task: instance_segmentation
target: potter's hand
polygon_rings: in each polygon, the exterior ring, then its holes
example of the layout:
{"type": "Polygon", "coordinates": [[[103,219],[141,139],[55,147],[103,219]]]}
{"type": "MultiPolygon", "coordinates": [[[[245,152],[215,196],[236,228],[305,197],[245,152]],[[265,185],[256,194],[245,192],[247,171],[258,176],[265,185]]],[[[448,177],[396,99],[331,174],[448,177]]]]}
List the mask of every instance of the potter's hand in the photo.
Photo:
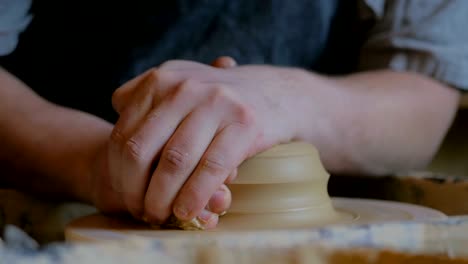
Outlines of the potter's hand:
{"type": "Polygon", "coordinates": [[[277,99],[282,95],[279,86],[278,77],[256,67],[217,68],[193,62],[183,61],[171,61],[148,71],[119,88],[113,96],[113,104],[120,117],[114,128],[108,150],[109,155],[108,164],[110,181],[115,192],[119,194],[128,210],[136,217],[145,219],[152,222],[162,222],[173,212],[180,220],[188,220],[197,217],[216,223],[217,217],[204,208],[208,205],[208,209],[213,211],[211,204],[215,203],[216,197],[227,193],[223,183],[234,177],[237,166],[248,157],[276,143],[288,141],[290,126],[284,122],[285,111],[277,99]],[[220,189],[225,193],[217,194],[220,189]]]}

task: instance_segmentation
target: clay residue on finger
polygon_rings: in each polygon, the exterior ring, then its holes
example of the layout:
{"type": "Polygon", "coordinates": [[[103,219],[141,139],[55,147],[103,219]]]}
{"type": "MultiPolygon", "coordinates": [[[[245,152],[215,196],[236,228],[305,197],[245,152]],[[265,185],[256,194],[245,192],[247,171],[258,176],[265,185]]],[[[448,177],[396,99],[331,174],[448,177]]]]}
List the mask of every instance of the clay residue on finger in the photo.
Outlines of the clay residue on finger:
{"type": "Polygon", "coordinates": [[[179,219],[174,215],[171,215],[164,224],[163,224],[159,227],[166,229],[175,229],[188,230],[195,231],[200,230],[204,230],[205,228],[203,221],[197,218],[194,218],[188,221],[183,221],[179,219]]]}

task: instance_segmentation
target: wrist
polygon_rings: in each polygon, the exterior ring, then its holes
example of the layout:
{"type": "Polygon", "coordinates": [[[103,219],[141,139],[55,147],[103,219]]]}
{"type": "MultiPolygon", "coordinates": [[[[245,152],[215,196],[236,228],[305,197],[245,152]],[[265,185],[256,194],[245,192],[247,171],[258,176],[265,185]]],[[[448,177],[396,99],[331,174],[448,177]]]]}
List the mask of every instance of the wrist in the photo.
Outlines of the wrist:
{"type": "Polygon", "coordinates": [[[354,112],[359,111],[358,103],[359,97],[353,94],[352,90],[348,89],[335,79],[323,76],[303,70],[297,70],[296,88],[299,92],[291,99],[291,120],[296,124],[293,139],[308,142],[314,145],[318,149],[322,161],[327,170],[333,173],[348,173],[353,171],[355,166],[354,155],[353,137],[357,130],[354,129],[359,121],[355,117],[360,116],[354,112]]]}
{"type": "Polygon", "coordinates": [[[61,107],[53,112],[56,113],[57,120],[61,120],[60,128],[57,128],[57,138],[56,147],[58,152],[48,159],[56,164],[50,173],[56,179],[64,179],[62,192],[74,200],[90,204],[93,203],[93,180],[98,174],[98,161],[105,146],[111,132],[112,125],[97,117],[71,109],[61,107]],[[73,120],[73,124],[68,124],[69,120],[73,120]],[[66,123],[67,129],[61,129],[66,123]]]}
{"type": "Polygon", "coordinates": [[[88,142],[89,147],[82,161],[82,170],[83,174],[76,177],[77,182],[77,186],[81,186],[76,190],[76,196],[80,201],[91,204],[96,205],[96,196],[98,191],[98,187],[102,178],[108,175],[107,156],[107,146],[112,127],[106,125],[95,131],[96,133],[94,138],[88,142]]]}
{"type": "Polygon", "coordinates": [[[107,138],[103,138],[102,142],[95,142],[95,144],[91,143],[89,146],[89,151],[84,155],[82,160],[80,160],[79,168],[77,171],[82,172],[74,177],[77,187],[74,191],[75,196],[79,201],[95,205],[95,195],[96,182],[99,176],[104,174],[106,169],[106,157],[105,153],[106,143],[107,138]]]}

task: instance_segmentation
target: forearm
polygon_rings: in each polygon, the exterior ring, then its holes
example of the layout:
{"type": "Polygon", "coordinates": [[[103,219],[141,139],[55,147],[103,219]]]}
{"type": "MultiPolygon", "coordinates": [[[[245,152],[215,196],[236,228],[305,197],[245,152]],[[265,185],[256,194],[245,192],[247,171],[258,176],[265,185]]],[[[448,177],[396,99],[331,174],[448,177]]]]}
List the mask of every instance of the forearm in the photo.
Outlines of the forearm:
{"type": "Polygon", "coordinates": [[[89,167],[98,149],[106,140],[110,133],[111,125],[102,120],[85,113],[54,105],[44,100],[34,93],[21,82],[0,68],[0,167],[2,171],[0,181],[16,188],[66,198],[90,202],[88,190],[90,169],[89,167]]]}
{"type": "Polygon", "coordinates": [[[432,159],[445,135],[455,115],[459,98],[459,92],[433,80],[413,73],[400,73],[389,71],[376,71],[350,75],[338,78],[327,78],[303,72],[297,84],[303,86],[305,96],[297,99],[292,106],[297,113],[306,113],[300,116],[308,120],[296,121],[303,125],[298,127],[296,138],[316,144],[326,167],[331,171],[337,173],[360,173],[378,175],[424,167],[432,159]]]}

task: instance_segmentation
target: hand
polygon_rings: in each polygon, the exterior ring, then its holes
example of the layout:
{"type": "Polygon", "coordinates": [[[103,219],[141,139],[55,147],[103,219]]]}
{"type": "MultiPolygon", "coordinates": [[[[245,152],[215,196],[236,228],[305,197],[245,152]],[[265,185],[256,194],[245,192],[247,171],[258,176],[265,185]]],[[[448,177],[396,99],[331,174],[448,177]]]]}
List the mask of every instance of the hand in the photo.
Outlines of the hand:
{"type": "Polygon", "coordinates": [[[189,220],[197,216],[206,222],[209,228],[217,224],[217,214],[227,209],[230,199],[229,191],[223,184],[235,178],[237,166],[248,157],[275,144],[291,140],[294,133],[289,111],[283,103],[291,98],[284,88],[291,85],[287,72],[273,67],[250,66],[221,69],[189,61],[170,61],[156,69],[152,69],[125,84],[114,93],[113,104],[120,117],[114,128],[108,147],[108,170],[106,184],[109,195],[116,201],[120,201],[118,207],[106,203],[103,207],[123,208],[129,211],[137,218],[161,224],[172,212],[181,220],[189,220]]]}

